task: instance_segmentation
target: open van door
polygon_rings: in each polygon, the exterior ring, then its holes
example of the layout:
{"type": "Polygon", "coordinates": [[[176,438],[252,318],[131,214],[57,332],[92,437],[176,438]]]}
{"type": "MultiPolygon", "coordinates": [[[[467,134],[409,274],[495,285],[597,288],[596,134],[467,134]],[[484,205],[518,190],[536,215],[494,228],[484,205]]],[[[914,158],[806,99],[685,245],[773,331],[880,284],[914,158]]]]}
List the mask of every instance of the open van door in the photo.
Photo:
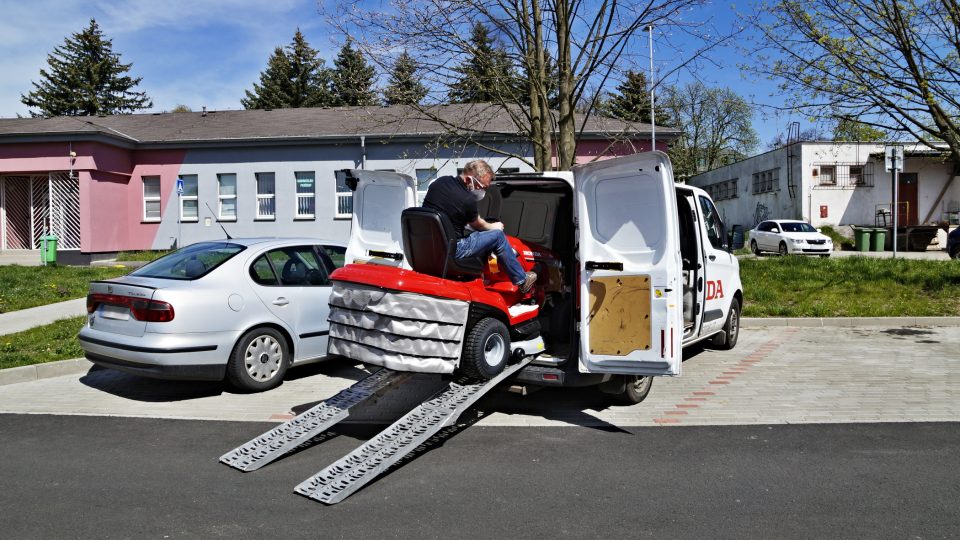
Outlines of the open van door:
{"type": "Polygon", "coordinates": [[[576,213],[578,237],[580,354],[579,369],[585,373],[606,373],[630,375],[679,375],[682,356],[682,290],[678,216],[672,168],[668,157],[663,152],[649,152],[575,167],[576,213]]]}
{"type": "Polygon", "coordinates": [[[351,233],[345,256],[345,263],[371,263],[410,268],[409,263],[405,259],[401,231],[401,214],[404,209],[416,205],[415,181],[411,176],[385,171],[347,170],[346,184],[353,190],[353,211],[351,233]]]}

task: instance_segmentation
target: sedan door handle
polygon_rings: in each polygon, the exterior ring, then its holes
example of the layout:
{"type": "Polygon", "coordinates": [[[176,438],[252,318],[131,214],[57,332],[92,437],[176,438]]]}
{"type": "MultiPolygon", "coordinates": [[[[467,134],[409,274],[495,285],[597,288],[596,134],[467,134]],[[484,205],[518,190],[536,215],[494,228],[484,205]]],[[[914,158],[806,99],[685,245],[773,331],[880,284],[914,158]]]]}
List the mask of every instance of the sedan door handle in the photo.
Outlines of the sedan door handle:
{"type": "Polygon", "coordinates": [[[272,303],[277,306],[285,306],[289,304],[289,301],[284,297],[279,297],[275,299],[272,303]]]}

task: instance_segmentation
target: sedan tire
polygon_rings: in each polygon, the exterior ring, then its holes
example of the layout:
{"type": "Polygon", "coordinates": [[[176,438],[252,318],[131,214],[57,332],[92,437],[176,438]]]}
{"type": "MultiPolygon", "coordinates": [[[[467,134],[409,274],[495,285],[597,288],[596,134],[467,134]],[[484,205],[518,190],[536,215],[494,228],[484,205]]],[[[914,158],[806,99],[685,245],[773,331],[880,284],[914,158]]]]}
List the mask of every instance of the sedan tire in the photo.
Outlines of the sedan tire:
{"type": "Polygon", "coordinates": [[[785,242],[780,242],[778,252],[780,256],[785,256],[789,254],[789,252],[787,246],[785,242]]]}
{"type": "Polygon", "coordinates": [[[762,253],[760,249],[756,240],[751,240],[750,244],[751,250],[754,254],[755,255],[759,257],[762,253]]]}
{"type": "Polygon", "coordinates": [[[247,392],[258,392],[271,389],[281,384],[290,362],[290,353],[285,337],[277,330],[267,327],[260,327],[252,330],[243,335],[234,348],[227,366],[227,378],[231,385],[239,390],[247,392]]]}

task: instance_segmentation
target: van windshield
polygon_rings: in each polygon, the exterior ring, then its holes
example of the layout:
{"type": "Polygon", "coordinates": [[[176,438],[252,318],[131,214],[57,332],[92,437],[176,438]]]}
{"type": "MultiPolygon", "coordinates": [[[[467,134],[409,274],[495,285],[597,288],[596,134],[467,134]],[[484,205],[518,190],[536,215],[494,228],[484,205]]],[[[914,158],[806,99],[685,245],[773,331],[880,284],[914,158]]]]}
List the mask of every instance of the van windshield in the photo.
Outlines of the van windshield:
{"type": "Polygon", "coordinates": [[[186,280],[199,279],[246,248],[242,245],[226,242],[203,242],[188,246],[160,258],[134,271],[130,275],[135,276],[165,279],[186,280]]]}

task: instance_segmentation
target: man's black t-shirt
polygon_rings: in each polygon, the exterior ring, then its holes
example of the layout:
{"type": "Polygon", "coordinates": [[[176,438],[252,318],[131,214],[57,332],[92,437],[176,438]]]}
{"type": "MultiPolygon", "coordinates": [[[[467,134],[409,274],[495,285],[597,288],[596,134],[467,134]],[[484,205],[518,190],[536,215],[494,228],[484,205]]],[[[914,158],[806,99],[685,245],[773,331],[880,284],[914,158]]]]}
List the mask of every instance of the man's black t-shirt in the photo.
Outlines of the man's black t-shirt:
{"type": "Polygon", "coordinates": [[[423,207],[433,209],[447,216],[456,232],[458,239],[464,238],[464,226],[476,220],[478,216],[477,200],[464,185],[459,177],[445,176],[437,179],[429,187],[423,203],[423,207]]]}

